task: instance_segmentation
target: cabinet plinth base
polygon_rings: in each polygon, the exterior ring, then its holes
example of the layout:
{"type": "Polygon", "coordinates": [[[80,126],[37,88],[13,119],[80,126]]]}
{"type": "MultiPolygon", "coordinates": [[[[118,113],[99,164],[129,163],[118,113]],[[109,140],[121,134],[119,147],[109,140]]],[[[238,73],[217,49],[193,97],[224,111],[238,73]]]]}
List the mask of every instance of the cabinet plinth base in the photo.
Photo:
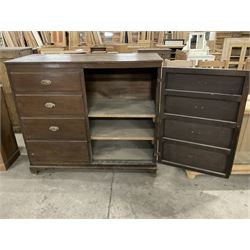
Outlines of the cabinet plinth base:
{"type": "Polygon", "coordinates": [[[59,170],[70,171],[74,170],[81,171],[107,171],[128,172],[144,172],[156,174],[157,168],[156,164],[140,165],[122,165],[120,166],[109,164],[100,165],[96,164],[90,164],[92,165],[80,166],[62,166],[58,165],[48,166],[31,166],[30,169],[31,173],[36,174],[43,170],[59,170]]]}

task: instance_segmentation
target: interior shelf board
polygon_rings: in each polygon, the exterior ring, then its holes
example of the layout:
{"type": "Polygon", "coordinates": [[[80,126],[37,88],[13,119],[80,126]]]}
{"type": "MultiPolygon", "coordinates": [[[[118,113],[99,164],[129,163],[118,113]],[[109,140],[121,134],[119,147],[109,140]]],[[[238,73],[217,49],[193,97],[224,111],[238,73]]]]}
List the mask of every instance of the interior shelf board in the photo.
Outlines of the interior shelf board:
{"type": "Polygon", "coordinates": [[[94,141],[92,142],[93,152],[93,160],[111,160],[111,161],[115,160],[138,161],[152,161],[153,159],[153,149],[152,145],[149,144],[149,142],[143,141],[94,141]]]}
{"type": "Polygon", "coordinates": [[[155,108],[154,101],[152,100],[116,100],[110,99],[108,100],[95,100],[89,101],[89,112],[88,116],[91,118],[155,118],[155,108]]]}
{"type": "Polygon", "coordinates": [[[152,120],[131,120],[133,119],[125,120],[106,120],[100,119],[102,120],[91,120],[90,122],[91,134],[91,139],[94,140],[150,140],[154,140],[154,131],[153,124],[152,120]]]}

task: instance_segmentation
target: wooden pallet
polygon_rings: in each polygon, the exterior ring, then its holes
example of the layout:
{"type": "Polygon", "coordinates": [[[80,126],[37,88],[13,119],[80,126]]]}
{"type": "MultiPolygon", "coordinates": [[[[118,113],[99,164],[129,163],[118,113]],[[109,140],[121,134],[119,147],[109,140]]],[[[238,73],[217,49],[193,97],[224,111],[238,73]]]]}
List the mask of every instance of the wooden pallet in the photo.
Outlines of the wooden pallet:
{"type": "MultiPolygon", "coordinates": [[[[233,167],[233,169],[231,174],[233,175],[238,174],[236,175],[241,175],[250,174],[250,165],[236,164],[233,167]]],[[[197,176],[202,175],[204,174],[200,173],[194,171],[186,170],[187,177],[190,179],[193,179],[197,176]]]]}

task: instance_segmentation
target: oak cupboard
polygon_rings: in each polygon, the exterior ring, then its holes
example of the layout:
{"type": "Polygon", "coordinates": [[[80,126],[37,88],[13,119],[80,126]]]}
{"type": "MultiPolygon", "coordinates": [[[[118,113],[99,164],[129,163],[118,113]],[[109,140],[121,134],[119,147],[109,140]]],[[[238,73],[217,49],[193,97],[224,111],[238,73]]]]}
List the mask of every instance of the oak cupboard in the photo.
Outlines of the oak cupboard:
{"type": "Polygon", "coordinates": [[[211,69],[183,68],[168,68],[162,67],[162,59],[157,53],[133,53],[127,54],[54,55],[31,55],[7,61],[6,65],[13,90],[31,166],[31,172],[46,168],[118,169],[128,171],[156,171],[158,162],[170,166],[174,166],[227,178],[230,176],[248,92],[249,80],[249,74],[244,71],[211,69]]]}

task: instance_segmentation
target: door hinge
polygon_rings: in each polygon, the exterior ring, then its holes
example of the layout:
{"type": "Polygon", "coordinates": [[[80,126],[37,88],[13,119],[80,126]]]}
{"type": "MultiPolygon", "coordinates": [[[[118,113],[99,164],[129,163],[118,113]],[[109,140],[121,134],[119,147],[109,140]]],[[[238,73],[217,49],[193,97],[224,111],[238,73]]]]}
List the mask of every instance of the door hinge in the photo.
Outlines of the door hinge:
{"type": "Polygon", "coordinates": [[[155,154],[154,152],[154,157],[155,155],[157,162],[158,160],[158,159],[160,156],[160,152],[156,152],[155,154]]]}
{"type": "Polygon", "coordinates": [[[161,84],[162,82],[162,78],[158,78],[157,81],[157,83],[161,84]]]}

